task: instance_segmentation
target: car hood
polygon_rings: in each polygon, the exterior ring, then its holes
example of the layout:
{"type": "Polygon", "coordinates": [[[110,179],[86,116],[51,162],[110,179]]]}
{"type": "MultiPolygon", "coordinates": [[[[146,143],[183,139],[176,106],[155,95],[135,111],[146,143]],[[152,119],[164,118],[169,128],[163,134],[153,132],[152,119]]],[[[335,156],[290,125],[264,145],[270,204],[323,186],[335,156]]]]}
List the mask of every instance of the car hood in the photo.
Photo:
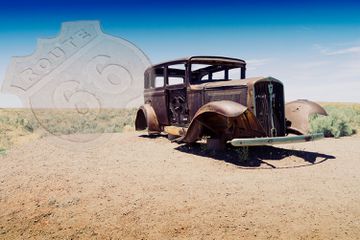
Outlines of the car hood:
{"type": "Polygon", "coordinates": [[[270,77],[255,77],[253,78],[249,78],[236,80],[220,81],[208,82],[200,84],[195,84],[190,86],[191,89],[195,90],[199,90],[215,88],[226,87],[239,87],[243,86],[245,87],[250,83],[254,83],[261,80],[268,80],[272,79],[277,81],[279,81],[275,79],[270,77]]]}

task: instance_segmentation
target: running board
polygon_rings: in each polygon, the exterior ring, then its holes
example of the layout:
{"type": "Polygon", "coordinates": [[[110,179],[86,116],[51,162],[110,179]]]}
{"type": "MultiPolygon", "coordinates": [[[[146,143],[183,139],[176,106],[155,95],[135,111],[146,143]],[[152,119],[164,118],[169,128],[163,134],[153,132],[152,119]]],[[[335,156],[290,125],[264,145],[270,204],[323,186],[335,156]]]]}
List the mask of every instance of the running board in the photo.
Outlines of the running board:
{"type": "Polygon", "coordinates": [[[257,146],[270,145],[283,144],[290,143],[305,142],[319,140],[325,137],[323,133],[314,133],[316,134],[302,135],[289,136],[279,137],[274,137],[252,138],[237,138],[230,140],[232,141],[227,141],[232,145],[237,147],[248,146],[257,146]]]}

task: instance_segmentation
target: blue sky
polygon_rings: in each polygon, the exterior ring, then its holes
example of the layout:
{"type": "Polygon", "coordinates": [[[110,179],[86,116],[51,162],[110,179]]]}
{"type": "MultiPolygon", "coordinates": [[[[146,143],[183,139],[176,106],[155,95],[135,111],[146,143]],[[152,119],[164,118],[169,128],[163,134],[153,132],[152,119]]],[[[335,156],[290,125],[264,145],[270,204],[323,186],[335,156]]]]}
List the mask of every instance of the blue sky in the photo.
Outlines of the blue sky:
{"type": "MultiPolygon", "coordinates": [[[[55,37],[59,32],[61,22],[79,20],[100,20],[104,32],[124,38],[134,43],[146,53],[153,63],[189,55],[223,55],[241,58],[248,61],[248,76],[272,76],[284,82],[287,100],[305,98],[321,101],[337,101],[360,102],[360,3],[348,1],[339,1],[335,3],[327,1],[287,3],[285,4],[280,1],[215,1],[198,1],[194,3],[187,1],[159,1],[155,2],[145,1],[68,1],[34,1],[30,2],[14,1],[0,3],[0,83],[1,83],[11,56],[22,56],[30,54],[35,50],[37,38],[46,38],[55,37]]],[[[0,93],[0,107],[22,106],[16,96],[0,93]]]]}

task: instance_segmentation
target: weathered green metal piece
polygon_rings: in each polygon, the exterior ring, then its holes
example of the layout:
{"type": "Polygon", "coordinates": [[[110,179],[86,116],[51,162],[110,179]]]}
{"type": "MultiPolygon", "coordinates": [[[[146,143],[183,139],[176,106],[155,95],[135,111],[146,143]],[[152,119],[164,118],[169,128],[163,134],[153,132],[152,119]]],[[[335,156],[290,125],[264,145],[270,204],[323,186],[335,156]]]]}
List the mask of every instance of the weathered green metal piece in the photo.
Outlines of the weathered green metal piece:
{"type": "Polygon", "coordinates": [[[325,137],[323,133],[314,133],[316,134],[302,135],[298,135],[279,137],[271,137],[249,138],[236,138],[229,141],[232,145],[237,147],[248,146],[259,146],[268,145],[283,144],[290,143],[305,142],[319,140],[325,137]]]}

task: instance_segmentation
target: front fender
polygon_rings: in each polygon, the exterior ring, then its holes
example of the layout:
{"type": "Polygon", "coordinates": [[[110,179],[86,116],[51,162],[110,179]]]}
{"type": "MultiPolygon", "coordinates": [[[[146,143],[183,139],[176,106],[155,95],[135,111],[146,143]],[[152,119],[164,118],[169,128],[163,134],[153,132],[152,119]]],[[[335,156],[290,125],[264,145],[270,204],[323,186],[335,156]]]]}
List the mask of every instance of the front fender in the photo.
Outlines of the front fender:
{"type": "Polygon", "coordinates": [[[197,111],[190,124],[185,134],[176,141],[180,141],[190,143],[195,142],[205,135],[213,138],[218,138],[224,140],[228,140],[239,137],[261,137],[266,135],[263,129],[251,111],[246,107],[236,102],[230,101],[214,101],[204,105],[197,111]]]}
{"type": "Polygon", "coordinates": [[[314,114],[318,114],[327,116],[327,111],[318,104],[314,102],[307,100],[296,100],[285,104],[285,116],[287,120],[290,124],[287,129],[288,133],[292,133],[300,135],[304,135],[309,133],[310,127],[310,116],[314,114]]]}

